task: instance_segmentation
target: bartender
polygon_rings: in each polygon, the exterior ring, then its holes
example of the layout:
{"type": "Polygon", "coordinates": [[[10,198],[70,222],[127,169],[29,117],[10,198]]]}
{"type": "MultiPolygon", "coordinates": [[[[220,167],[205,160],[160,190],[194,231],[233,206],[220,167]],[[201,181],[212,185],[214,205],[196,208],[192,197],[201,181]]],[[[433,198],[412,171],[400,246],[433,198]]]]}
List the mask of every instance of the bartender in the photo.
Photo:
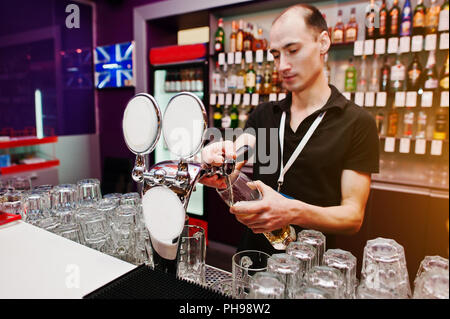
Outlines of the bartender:
{"type": "MultiPolygon", "coordinates": [[[[324,72],[324,58],[330,47],[331,42],[326,22],[318,9],[310,5],[300,4],[288,8],[274,20],[270,33],[270,51],[285,87],[290,92],[284,100],[259,104],[249,117],[245,127],[254,129],[255,135],[244,131],[235,142],[223,141],[209,144],[202,152],[202,159],[206,164],[221,165],[225,158],[236,158],[236,150],[245,145],[261,147],[259,140],[265,133],[266,150],[270,149],[270,133],[277,132],[278,151],[276,172],[267,174],[267,163],[263,163],[257,150],[254,155],[253,175],[254,183],[262,195],[262,200],[247,202],[229,209],[236,219],[247,227],[237,251],[248,249],[262,250],[270,254],[279,252],[272,247],[263,234],[280,228],[288,224],[293,225],[297,232],[303,229],[313,229],[324,233],[327,237],[327,246],[331,246],[330,241],[332,235],[340,234],[351,235],[358,232],[363,222],[365,207],[370,190],[371,173],[377,173],[379,168],[379,140],[375,121],[369,113],[344,97],[333,85],[329,85],[324,72]]],[[[200,180],[203,184],[213,187],[224,186],[223,178],[213,176],[200,180]]],[[[242,162],[237,164],[237,170],[244,166],[242,162]]]]}

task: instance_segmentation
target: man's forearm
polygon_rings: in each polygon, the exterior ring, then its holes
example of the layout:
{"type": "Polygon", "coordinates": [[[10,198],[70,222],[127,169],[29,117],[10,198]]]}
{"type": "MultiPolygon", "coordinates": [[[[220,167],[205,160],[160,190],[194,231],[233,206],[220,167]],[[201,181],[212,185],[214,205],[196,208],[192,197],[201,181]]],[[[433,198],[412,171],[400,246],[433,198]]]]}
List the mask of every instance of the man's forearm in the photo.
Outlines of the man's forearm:
{"type": "Polygon", "coordinates": [[[296,200],[291,200],[290,214],[292,220],[291,224],[297,225],[306,229],[314,229],[329,234],[339,234],[350,235],[358,232],[362,224],[364,215],[364,211],[355,205],[344,205],[328,207],[321,207],[312,205],[296,200]]]}

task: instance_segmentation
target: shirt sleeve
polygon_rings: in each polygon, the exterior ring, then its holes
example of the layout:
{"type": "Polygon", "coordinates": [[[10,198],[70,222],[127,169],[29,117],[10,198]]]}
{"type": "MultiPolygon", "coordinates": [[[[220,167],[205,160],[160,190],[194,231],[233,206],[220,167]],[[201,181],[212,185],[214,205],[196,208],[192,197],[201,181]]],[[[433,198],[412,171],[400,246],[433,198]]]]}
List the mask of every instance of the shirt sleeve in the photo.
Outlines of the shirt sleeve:
{"type": "Polygon", "coordinates": [[[343,168],[358,171],[369,173],[379,173],[379,137],[375,121],[369,113],[364,110],[363,111],[356,122],[352,134],[351,143],[345,159],[343,168]]]}

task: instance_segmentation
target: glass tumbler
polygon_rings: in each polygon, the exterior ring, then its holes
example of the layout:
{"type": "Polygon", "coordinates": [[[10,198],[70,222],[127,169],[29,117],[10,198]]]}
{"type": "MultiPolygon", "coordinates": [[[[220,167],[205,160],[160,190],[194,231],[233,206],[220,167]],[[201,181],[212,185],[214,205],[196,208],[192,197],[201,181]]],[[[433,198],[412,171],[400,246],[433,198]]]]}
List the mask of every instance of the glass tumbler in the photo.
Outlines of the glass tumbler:
{"type": "Polygon", "coordinates": [[[286,253],[296,258],[300,261],[299,277],[302,281],[304,279],[305,275],[316,263],[316,249],[314,246],[296,241],[297,242],[291,242],[286,249],[286,253]]]}
{"type": "MultiPolygon", "coordinates": [[[[136,232],[136,220],[137,210],[134,206],[126,205],[121,205],[116,208],[113,217],[111,227],[111,233],[113,248],[113,255],[123,260],[130,262],[134,262],[135,256],[136,232]]],[[[103,211],[102,215],[105,216],[103,211]]]]}
{"type": "Polygon", "coordinates": [[[0,204],[0,209],[5,212],[8,213],[16,215],[21,215],[23,218],[24,216],[23,202],[22,200],[24,196],[25,195],[20,192],[16,191],[8,191],[4,193],[3,192],[2,198],[0,204]]]}
{"type": "Polygon", "coordinates": [[[230,278],[232,279],[225,279],[219,280],[210,285],[210,289],[221,293],[234,299],[245,299],[249,298],[248,295],[251,288],[249,283],[241,280],[237,280],[230,278]]]}
{"type": "Polygon", "coordinates": [[[31,190],[31,181],[29,177],[19,176],[13,179],[11,184],[17,192],[18,191],[23,192],[23,191],[27,191],[31,190]]]}
{"type": "Polygon", "coordinates": [[[367,241],[364,251],[362,268],[361,273],[361,280],[368,288],[397,295],[400,298],[411,298],[411,291],[403,246],[397,243],[394,239],[377,238],[372,240],[367,241]]]}
{"type": "Polygon", "coordinates": [[[100,187],[100,183],[98,179],[94,179],[84,179],[77,182],[78,201],[80,206],[89,207],[94,207],[97,203],[102,197],[100,187]]]}
{"type": "Polygon", "coordinates": [[[322,263],[323,255],[326,249],[326,238],[323,233],[320,232],[315,230],[303,230],[298,233],[297,241],[303,243],[311,245],[316,248],[316,253],[315,264],[312,266],[317,266],[322,265],[322,263]]]}
{"type": "Polygon", "coordinates": [[[353,299],[355,294],[355,285],[357,280],[356,275],[357,258],[350,253],[350,252],[339,249],[329,249],[324,253],[323,260],[323,265],[330,267],[335,268],[341,272],[344,278],[346,297],[348,299],[353,299]]]}
{"type": "Polygon", "coordinates": [[[77,189],[76,185],[72,184],[61,184],[55,187],[54,186],[51,196],[51,205],[52,209],[56,210],[60,208],[65,208],[76,209],[78,200],[77,195],[77,189]]]}
{"type": "Polygon", "coordinates": [[[293,291],[300,285],[301,281],[299,277],[300,261],[296,258],[288,254],[284,253],[274,254],[268,259],[268,271],[275,273],[279,275],[285,287],[284,298],[293,298],[293,291]]]}
{"type": "Polygon", "coordinates": [[[423,273],[415,282],[413,298],[416,299],[449,299],[449,275],[448,271],[441,269],[436,268],[423,273]]]}
{"type": "Polygon", "coordinates": [[[200,284],[205,284],[205,271],[206,249],[206,243],[205,232],[202,227],[194,225],[185,225],[180,239],[179,248],[179,252],[177,256],[177,277],[200,284]]]}
{"type": "Polygon", "coordinates": [[[322,289],[329,292],[333,299],[345,299],[345,284],[344,279],[340,271],[334,268],[326,266],[314,266],[306,275],[306,286],[318,288],[322,289]]]}
{"type": "Polygon", "coordinates": [[[79,207],[76,213],[76,219],[80,226],[83,237],[83,240],[87,246],[92,248],[103,252],[107,252],[107,241],[109,237],[109,226],[104,215],[92,207],[79,207]]]}
{"type": "Polygon", "coordinates": [[[416,275],[416,280],[424,273],[431,270],[436,269],[440,269],[447,272],[449,271],[449,260],[440,256],[426,256],[421,262],[418,271],[416,275]]]}
{"type": "Polygon", "coordinates": [[[283,281],[278,274],[270,272],[259,272],[254,275],[250,283],[250,289],[248,297],[250,299],[284,299],[285,295],[285,284],[281,281],[283,281]]]}

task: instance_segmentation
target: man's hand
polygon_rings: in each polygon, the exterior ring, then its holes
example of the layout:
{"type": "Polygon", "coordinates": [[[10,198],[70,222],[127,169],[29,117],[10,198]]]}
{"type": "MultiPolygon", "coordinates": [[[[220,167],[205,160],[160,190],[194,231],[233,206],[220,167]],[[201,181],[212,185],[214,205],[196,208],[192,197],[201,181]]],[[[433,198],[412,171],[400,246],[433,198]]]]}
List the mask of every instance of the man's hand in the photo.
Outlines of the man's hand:
{"type": "Polygon", "coordinates": [[[260,181],[256,181],[251,183],[260,190],[263,199],[255,201],[241,202],[237,205],[235,205],[230,208],[230,212],[234,214],[237,220],[251,229],[255,233],[260,233],[269,232],[283,227],[291,223],[292,218],[290,209],[292,200],[281,195],[270,187],[260,181]]]}

